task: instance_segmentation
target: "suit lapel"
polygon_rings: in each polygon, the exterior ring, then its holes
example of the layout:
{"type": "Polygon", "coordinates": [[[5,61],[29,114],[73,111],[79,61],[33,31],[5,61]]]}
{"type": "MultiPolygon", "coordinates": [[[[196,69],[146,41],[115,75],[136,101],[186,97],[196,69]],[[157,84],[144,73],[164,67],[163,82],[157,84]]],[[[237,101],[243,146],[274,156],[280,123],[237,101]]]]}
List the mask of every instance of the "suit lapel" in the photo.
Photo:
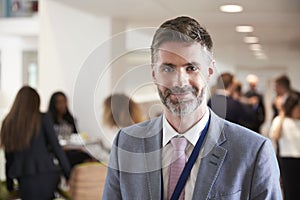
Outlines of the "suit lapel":
{"type": "Polygon", "coordinates": [[[211,111],[211,122],[209,128],[207,137],[205,143],[204,148],[199,156],[203,157],[202,158],[199,168],[194,190],[193,198],[194,200],[199,199],[207,199],[213,185],[215,181],[218,176],[220,169],[226,156],[227,150],[220,146],[219,145],[226,141],[223,131],[224,121],[218,117],[211,111]]]}
{"type": "Polygon", "coordinates": [[[226,155],[226,150],[220,147],[215,147],[212,151],[211,153],[201,160],[201,164],[200,165],[194,190],[193,199],[207,199],[210,191],[217,177],[224,160],[226,155]]]}

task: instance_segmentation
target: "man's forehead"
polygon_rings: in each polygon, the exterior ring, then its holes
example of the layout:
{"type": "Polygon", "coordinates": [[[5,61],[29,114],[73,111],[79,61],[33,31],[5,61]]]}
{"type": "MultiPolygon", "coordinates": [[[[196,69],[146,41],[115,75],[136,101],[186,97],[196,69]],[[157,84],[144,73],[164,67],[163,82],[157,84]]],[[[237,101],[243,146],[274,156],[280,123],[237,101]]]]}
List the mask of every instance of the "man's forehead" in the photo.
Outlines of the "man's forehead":
{"type": "Polygon", "coordinates": [[[204,47],[198,43],[194,42],[195,43],[175,42],[166,42],[161,45],[158,49],[158,57],[162,56],[167,57],[176,57],[190,61],[205,60],[209,57],[210,57],[211,53],[204,47]]]}

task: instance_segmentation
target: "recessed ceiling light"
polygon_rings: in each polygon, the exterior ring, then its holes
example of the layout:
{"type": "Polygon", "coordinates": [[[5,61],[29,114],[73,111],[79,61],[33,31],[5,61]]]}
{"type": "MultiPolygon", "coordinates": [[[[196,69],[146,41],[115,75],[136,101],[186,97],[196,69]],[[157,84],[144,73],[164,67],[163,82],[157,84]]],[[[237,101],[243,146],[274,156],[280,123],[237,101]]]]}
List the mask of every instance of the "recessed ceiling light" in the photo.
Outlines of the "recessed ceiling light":
{"type": "Polygon", "coordinates": [[[254,51],[253,53],[256,57],[265,56],[265,54],[261,51],[254,51]]]}
{"type": "Polygon", "coordinates": [[[250,46],[249,46],[252,51],[261,51],[262,49],[261,45],[259,44],[250,44],[250,46]]]}
{"type": "Polygon", "coordinates": [[[238,5],[222,5],[221,7],[220,5],[220,9],[222,12],[233,13],[241,12],[243,11],[243,7],[238,5]]]}
{"type": "Polygon", "coordinates": [[[250,43],[248,44],[254,43],[258,43],[259,41],[258,37],[252,36],[246,36],[247,37],[244,37],[243,41],[246,43],[250,43]]]}
{"type": "Polygon", "coordinates": [[[263,54],[255,57],[258,59],[267,59],[267,56],[265,54],[263,54]]]}
{"type": "Polygon", "coordinates": [[[268,58],[264,52],[260,51],[254,51],[253,53],[257,60],[258,59],[264,59],[264,60],[268,59],[268,58]]]}
{"type": "Polygon", "coordinates": [[[236,26],[236,31],[239,32],[245,33],[249,32],[253,32],[254,30],[253,26],[244,25],[242,26],[236,26]]]}

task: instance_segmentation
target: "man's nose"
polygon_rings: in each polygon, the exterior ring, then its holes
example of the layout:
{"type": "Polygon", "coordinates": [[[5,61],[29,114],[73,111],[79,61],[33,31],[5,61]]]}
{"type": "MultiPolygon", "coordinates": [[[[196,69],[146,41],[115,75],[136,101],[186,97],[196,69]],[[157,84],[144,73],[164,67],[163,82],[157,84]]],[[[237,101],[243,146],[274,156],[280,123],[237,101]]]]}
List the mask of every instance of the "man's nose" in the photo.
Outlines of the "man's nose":
{"type": "Polygon", "coordinates": [[[188,84],[188,75],[185,70],[181,69],[180,69],[176,71],[176,75],[174,84],[176,85],[174,86],[182,87],[188,84]]]}

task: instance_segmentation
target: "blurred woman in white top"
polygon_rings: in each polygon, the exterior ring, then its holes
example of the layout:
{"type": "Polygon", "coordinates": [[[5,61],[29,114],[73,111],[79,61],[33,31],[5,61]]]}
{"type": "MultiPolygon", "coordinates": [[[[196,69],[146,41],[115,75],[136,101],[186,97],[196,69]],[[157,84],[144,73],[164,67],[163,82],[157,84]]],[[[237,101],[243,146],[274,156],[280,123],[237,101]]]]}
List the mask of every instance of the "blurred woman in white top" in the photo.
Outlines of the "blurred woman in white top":
{"type": "Polygon", "coordinates": [[[280,163],[285,200],[300,199],[300,192],[298,183],[300,179],[300,92],[291,92],[282,107],[282,110],[279,111],[279,115],[273,119],[270,132],[270,136],[274,143],[278,143],[280,151],[278,156],[280,163]]]}

